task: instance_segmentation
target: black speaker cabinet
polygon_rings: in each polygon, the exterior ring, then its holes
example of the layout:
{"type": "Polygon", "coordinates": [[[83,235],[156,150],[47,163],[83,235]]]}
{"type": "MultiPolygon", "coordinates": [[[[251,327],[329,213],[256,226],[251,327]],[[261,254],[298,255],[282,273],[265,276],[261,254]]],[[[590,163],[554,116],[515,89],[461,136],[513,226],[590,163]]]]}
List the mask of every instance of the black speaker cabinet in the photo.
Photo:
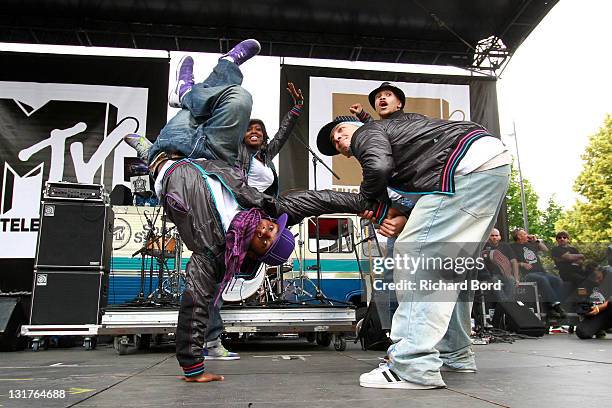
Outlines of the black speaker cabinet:
{"type": "Polygon", "coordinates": [[[508,302],[498,302],[495,311],[492,325],[497,328],[508,330],[516,333],[536,337],[540,337],[544,335],[547,329],[543,322],[521,301],[512,301],[508,302]]]}
{"type": "Polygon", "coordinates": [[[90,202],[79,200],[58,201],[49,200],[41,202],[40,227],[37,246],[35,268],[40,269],[52,268],[63,269],[70,268],[104,270],[109,271],[112,246],[112,236],[114,217],[110,205],[100,202],[90,202]]]}
{"type": "Polygon", "coordinates": [[[102,311],[107,306],[108,282],[108,273],[94,270],[35,270],[32,298],[32,306],[30,324],[35,325],[68,325],[99,324],[102,311]]]}
{"type": "Polygon", "coordinates": [[[0,297],[0,351],[10,351],[21,350],[25,348],[28,342],[23,337],[19,335],[21,326],[27,321],[26,316],[27,311],[24,304],[26,299],[16,296],[7,296],[5,297],[0,297]]]}

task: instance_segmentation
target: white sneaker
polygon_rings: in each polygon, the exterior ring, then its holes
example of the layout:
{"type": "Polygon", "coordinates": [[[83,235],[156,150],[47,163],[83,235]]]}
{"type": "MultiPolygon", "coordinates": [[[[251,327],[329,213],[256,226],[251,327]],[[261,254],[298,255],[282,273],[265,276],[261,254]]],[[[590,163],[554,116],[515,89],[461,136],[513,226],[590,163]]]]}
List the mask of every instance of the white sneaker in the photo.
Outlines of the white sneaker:
{"type": "Polygon", "coordinates": [[[379,367],[367,373],[362,374],[360,377],[360,386],[370,388],[399,389],[426,390],[429,389],[442,388],[434,385],[426,385],[409,382],[401,378],[394,372],[390,369],[386,363],[381,363],[379,367]]]}
{"type": "Polygon", "coordinates": [[[239,354],[228,350],[220,343],[218,346],[207,348],[203,350],[203,355],[206,360],[239,360],[240,358],[239,354]]]}

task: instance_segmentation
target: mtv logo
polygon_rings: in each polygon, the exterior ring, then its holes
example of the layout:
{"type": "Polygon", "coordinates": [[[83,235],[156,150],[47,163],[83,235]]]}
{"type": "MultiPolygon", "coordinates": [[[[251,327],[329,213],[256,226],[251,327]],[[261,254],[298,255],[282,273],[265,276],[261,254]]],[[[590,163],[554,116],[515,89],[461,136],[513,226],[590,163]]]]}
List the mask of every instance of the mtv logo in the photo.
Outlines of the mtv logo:
{"type": "Polygon", "coordinates": [[[0,113],[3,119],[3,125],[0,129],[0,168],[3,172],[0,196],[2,200],[0,204],[3,232],[0,236],[0,258],[33,258],[35,254],[36,235],[40,208],[40,195],[45,181],[70,181],[84,183],[102,182],[110,191],[117,183],[125,184],[123,166],[125,157],[134,155],[134,151],[121,140],[126,133],[145,132],[145,128],[148,96],[147,89],[126,87],[56,83],[14,82],[0,81],[0,113]]]}
{"type": "Polygon", "coordinates": [[[125,239],[125,234],[126,230],[124,226],[117,226],[119,227],[114,227],[113,235],[114,235],[113,239],[117,241],[121,241],[125,239]]]}

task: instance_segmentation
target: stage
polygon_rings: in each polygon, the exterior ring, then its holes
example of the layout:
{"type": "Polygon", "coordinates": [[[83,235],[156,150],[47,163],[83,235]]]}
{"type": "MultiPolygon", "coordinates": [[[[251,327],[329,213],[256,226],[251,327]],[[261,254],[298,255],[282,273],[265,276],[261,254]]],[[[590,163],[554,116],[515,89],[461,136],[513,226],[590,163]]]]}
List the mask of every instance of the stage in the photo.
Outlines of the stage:
{"type": "Polygon", "coordinates": [[[153,346],[150,351],[132,350],[128,355],[119,356],[111,345],[100,344],[96,350],[86,351],[83,347],[55,348],[35,353],[30,351],[3,353],[0,365],[0,407],[66,407],[76,405],[80,407],[144,406],[149,407],[195,406],[218,407],[419,407],[432,406],[465,407],[520,407],[607,406],[610,370],[612,364],[612,334],[605,339],[585,341],[568,334],[554,334],[535,340],[518,340],[512,344],[498,343],[474,346],[480,371],[476,374],[443,373],[448,389],[423,391],[365,389],[358,385],[358,375],[377,366],[382,352],[364,352],[351,341],[344,353],[312,344],[303,339],[255,340],[235,345],[233,349],[242,355],[240,361],[214,361],[207,364],[208,370],[225,376],[225,382],[202,384],[188,384],[179,379],[180,371],[171,345],[153,346]],[[40,392],[65,390],[65,398],[42,398],[40,392]],[[39,391],[38,397],[16,399],[18,389],[20,394],[39,391]]]}

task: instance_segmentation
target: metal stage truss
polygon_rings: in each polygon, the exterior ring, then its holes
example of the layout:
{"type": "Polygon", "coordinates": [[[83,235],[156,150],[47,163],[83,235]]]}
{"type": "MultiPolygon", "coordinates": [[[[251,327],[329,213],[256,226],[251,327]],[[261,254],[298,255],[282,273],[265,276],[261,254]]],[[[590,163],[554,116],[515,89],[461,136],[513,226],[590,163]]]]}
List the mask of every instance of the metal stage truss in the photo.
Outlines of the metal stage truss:
{"type": "Polygon", "coordinates": [[[216,1],[197,2],[182,0],[158,0],[145,2],[134,0],[104,2],[87,0],[77,2],[66,0],[22,1],[6,0],[0,13],[0,41],[24,43],[74,45],[224,53],[243,38],[255,37],[262,43],[262,55],[289,57],[316,58],[455,66],[494,76],[499,74],[518,47],[559,0],[473,0],[469,2],[442,0],[389,0],[381,7],[375,2],[356,0],[348,7],[321,0],[276,4],[261,0],[220,2],[216,1]]]}

